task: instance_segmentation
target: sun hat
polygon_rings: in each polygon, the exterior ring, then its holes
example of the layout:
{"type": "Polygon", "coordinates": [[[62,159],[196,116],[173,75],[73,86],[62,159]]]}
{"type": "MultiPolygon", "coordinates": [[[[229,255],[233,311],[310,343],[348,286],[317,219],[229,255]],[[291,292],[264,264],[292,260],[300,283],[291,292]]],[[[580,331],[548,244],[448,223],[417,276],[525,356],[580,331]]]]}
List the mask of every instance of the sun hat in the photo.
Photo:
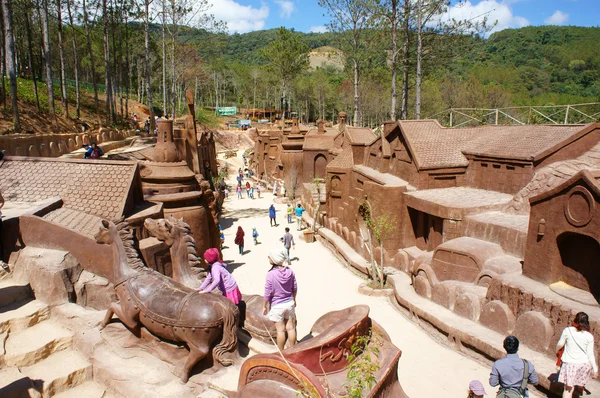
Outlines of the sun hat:
{"type": "Polygon", "coordinates": [[[487,395],[484,388],[482,384],[479,380],[472,380],[469,384],[469,390],[473,392],[474,394],[479,395],[487,395]]]}
{"type": "Polygon", "coordinates": [[[274,264],[278,265],[282,265],[287,259],[287,250],[284,248],[278,248],[271,251],[268,256],[273,262],[274,264]]]}

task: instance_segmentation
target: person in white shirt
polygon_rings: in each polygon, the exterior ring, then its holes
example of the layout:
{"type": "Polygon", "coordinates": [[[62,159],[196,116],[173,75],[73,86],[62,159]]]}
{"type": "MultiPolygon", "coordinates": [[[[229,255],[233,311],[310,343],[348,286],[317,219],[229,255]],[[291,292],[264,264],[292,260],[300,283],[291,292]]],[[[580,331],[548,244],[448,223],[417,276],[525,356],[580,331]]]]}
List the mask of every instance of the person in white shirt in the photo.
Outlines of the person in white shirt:
{"type": "Polygon", "coordinates": [[[591,375],[594,379],[598,377],[598,368],[594,354],[594,336],[589,332],[590,328],[588,315],[582,311],[576,314],[573,325],[564,329],[558,342],[556,348],[557,352],[564,348],[562,355],[562,364],[559,373],[559,377],[558,381],[564,384],[563,398],[571,398],[573,395],[574,387],[583,388],[589,380],[591,375]]]}

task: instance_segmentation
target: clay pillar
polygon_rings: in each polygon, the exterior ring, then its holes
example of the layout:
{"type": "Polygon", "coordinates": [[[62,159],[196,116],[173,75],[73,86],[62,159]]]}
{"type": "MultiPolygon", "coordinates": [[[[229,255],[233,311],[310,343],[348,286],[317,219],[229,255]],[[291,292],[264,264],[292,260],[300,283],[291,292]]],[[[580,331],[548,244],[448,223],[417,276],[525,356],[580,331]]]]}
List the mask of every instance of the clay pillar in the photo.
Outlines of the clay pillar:
{"type": "Polygon", "coordinates": [[[320,120],[317,122],[318,128],[318,133],[320,134],[324,134],[325,132],[325,122],[324,120],[320,120]]]}
{"type": "Polygon", "coordinates": [[[158,130],[157,143],[154,152],[154,161],[159,162],[176,162],[180,160],[178,154],[176,146],[173,140],[173,120],[158,120],[158,130]]]}

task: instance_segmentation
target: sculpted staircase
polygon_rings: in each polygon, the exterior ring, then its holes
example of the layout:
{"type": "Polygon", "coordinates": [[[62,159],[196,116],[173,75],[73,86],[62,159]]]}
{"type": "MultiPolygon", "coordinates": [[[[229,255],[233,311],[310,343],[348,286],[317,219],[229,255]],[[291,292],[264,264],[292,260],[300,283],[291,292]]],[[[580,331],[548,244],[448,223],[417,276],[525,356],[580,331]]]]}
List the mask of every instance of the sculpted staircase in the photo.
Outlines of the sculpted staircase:
{"type": "Polygon", "coordinates": [[[105,397],[105,389],[92,381],[92,365],[83,355],[73,349],[73,332],[50,319],[50,307],[35,299],[29,285],[21,285],[8,280],[2,280],[0,286],[0,397],[85,397],[105,397]]]}

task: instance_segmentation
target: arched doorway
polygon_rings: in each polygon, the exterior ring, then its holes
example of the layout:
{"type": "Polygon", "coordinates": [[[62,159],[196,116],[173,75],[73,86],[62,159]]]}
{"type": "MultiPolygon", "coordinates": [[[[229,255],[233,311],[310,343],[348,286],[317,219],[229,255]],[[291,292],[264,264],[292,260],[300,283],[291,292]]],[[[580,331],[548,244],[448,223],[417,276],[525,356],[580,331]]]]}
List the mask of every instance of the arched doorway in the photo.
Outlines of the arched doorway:
{"type": "Polygon", "coordinates": [[[557,243],[563,265],[562,280],[572,286],[589,292],[596,297],[596,299],[600,304],[600,278],[597,276],[600,271],[600,245],[597,240],[589,236],[576,233],[567,232],[558,236],[557,243]]]}
{"type": "Polygon", "coordinates": [[[314,178],[325,178],[326,174],[326,172],[327,160],[325,156],[321,154],[320,154],[315,157],[314,162],[314,178]]]}

